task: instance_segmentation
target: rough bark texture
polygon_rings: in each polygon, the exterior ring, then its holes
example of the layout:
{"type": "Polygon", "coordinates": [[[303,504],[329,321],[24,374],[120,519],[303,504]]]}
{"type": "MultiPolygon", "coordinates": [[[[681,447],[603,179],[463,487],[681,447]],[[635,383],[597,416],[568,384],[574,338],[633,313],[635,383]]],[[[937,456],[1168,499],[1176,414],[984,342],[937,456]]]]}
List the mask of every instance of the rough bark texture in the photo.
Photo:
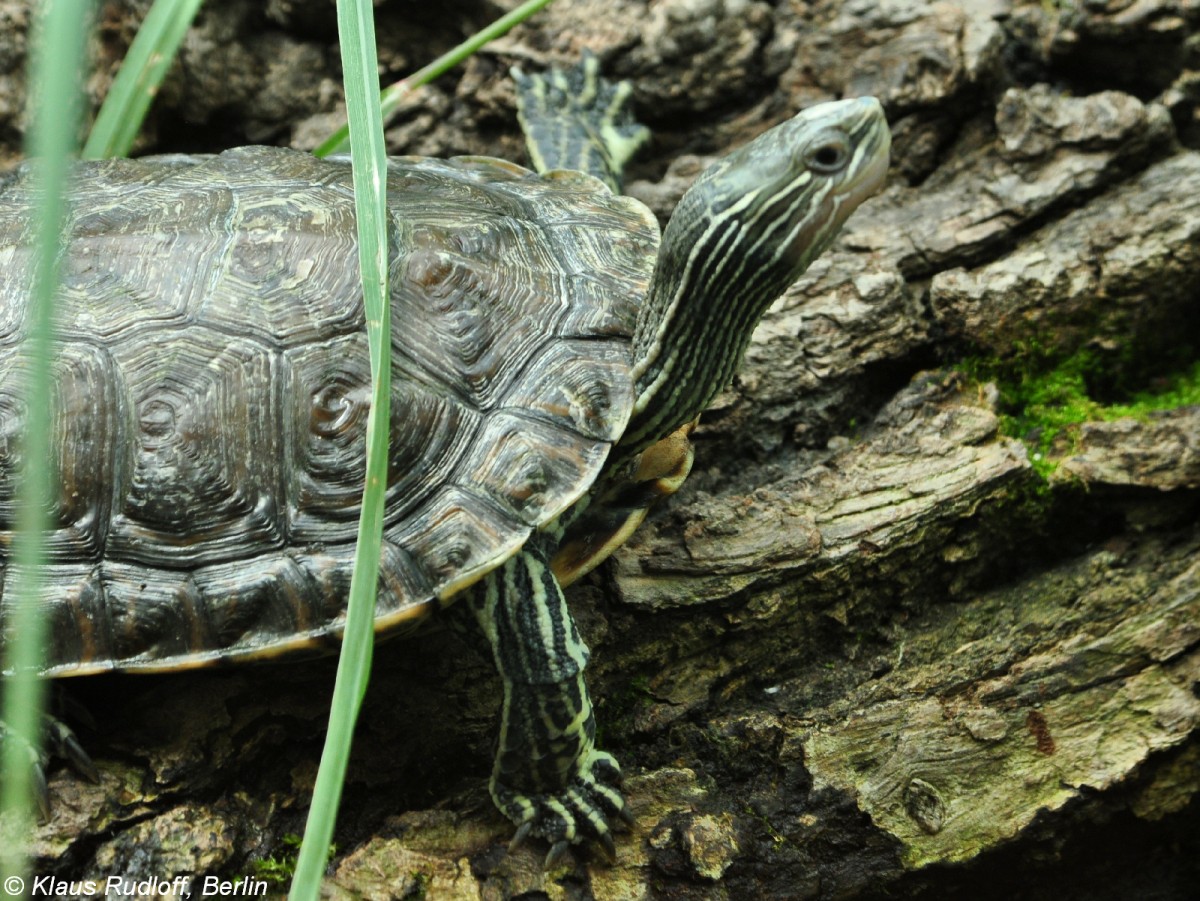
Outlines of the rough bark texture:
{"type": "MultiPolygon", "coordinates": [[[[1047,481],[1024,443],[1001,432],[1006,391],[976,377],[967,357],[1019,374],[1085,350],[1100,362],[1089,385],[1108,403],[1194,365],[1200,334],[1200,9],[1193,0],[1111,0],[1081,4],[829,0],[772,4],[747,0],[582,0],[559,3],[411,101],[387,134],[395,153],[521,155],[505,66],[567,62],[590,47],[611,76],[630,78],[656,145],[635,164],[630,190],[664,216],[705,161],[810,103],[851,93],[879,95],[895,128],[893,184],[853,217],[837,247],[779,301],[760,326],[738,380],[704,419],[693,480],[603,569],[570,592],[588,643],[604,745],[624,763],[636,826],[619,840],[615,865],[581,851],[543,872],[543,846],[504,852],[511,829],[492,809],[485,790],[497,687],[487,667],[445,632],[381,646],[350,773],[329,886],[335,898],[1191,899],[1200,883],[1200,407],[1080,425],[1039,452],[1058,464],[1047,481]]],[[[291,852],[284,836],[301,832],[335,664],[318,660],[210,674],[83,680],[70,688],[97,720],[80,731],[103,775],[94,786],[59,768],[50,782],[56,816],[33,837],[39,872],[70,879],[218,874],[256,878],[291,852]]],[[[207,3],[148,127],[145,150],[195,150],[258,140],[312,146],[334,116],[339,91],[330,3],[300,0],[207,3]]],[[[501,12],[488,2],[379,5],[383,67],[399,76],[501,12]]],[[[22,126],[25,3],[0,0],[0,137],[11,160],[22,126]]],[[[97,31],[93,95],[102,95],[144,2],[106,4],[97,31]]]]}

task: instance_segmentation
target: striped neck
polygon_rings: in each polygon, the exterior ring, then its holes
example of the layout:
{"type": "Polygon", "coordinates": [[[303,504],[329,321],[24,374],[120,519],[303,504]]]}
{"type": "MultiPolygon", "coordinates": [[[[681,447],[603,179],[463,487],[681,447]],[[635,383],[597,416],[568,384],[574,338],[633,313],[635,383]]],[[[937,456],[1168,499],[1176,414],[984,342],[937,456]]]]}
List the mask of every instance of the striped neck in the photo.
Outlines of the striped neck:
{"type": "Polygon", "coordinates": [[[816,106],[771,130],[708,169],[681,200],[666,229],[654,277],[634,334],[636,403],[621,444],[626,453],[640,450],[695,418],[732,379],[761,315],[831,242],[850,213],[882,185],[888,162],[890,139],[880,104],[871,97],[816,106]]]}

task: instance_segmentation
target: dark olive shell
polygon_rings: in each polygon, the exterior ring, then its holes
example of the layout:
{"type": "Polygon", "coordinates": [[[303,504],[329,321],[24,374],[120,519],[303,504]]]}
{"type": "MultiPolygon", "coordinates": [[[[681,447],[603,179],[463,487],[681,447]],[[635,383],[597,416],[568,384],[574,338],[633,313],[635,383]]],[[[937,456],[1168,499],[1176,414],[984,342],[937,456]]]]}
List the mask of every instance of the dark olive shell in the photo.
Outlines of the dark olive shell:
{"type": "MultiPolygon", "coordinates": [[[[48,673],[175,668],[335,641],[343,622],[362,488],[369,371],[349,165],[273,148],[244,148],[213,157],[83,163],[75,170],[58,308],[60,343],[53,360],[52,469],[58,483],[42,591],[51,639],[48,673]]],[[[553,519],[589,488],[631,409],[630,335],[658,251],[658,227],[647,210],[583,175],[562,173],[546,179],[500,160],[397,158],[389,163],[393,377],[390,457],[377,619],[379,631],[413,621],[515,553],[533,530],[553,519]]],[[[22,353],[32,272],[33,192],[27,168],[0,184],[0,611],[6,624],[14,569],[9,564],[27,359],[22,353]]]]}

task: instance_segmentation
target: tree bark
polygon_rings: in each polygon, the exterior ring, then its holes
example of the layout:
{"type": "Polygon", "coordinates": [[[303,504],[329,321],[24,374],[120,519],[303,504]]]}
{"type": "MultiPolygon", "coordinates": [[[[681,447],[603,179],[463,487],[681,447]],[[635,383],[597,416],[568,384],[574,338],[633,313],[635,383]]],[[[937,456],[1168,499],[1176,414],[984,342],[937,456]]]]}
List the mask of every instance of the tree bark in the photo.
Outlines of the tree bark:
{"type": "MultiPolygon", "coordinates": [[[[808,104],[848,94],[877,94],[886,105],[895,140],[892,184],[854,215],[838,243],[763,319],[737,380],[703,419],[693,479],[607,565],[568,593],[588,643],[603,746],[622,761],[636,824],[619,839],[616,863],[581,849],[545,872],[541,845],[505,852],[512,828],[493,811],[486,790],[498,687],[486,664],[444,631],[379,646],[329,870],[335,898],[855,899],[898,898],[1193,899],[1200,873],[1200,416],[1194,374],[1200,322],[1200,6],[1181,0],[1052,5],[1036,2],[763,3],[746,0],[583,1],[556,5],[469,62],[444,85],[417,94],[388,133],[393,152],[520,154],[505,66],[569,62],[591,48],[609,76],[629,78],[656,143],[635,165],[628,190],[664,216],[705,162],[808,104]],[[1086,353],[1093,413],[1192,371],[1192,389],[1162,411],[1074,424],[1049,442],[1043,425],[1014,433],[1020,382],[1086,353]]],[[[218,875],[256,879],[284,873],[314,777],[335,663],[320,659],[225,672],[79,680],[69,691],[97,720],[79,731],[102,773],[97,785],[57,768],[50,783],[55,815],[33,837],[38,872],[67,880],[218,875]]],[[[325,4],[224,2],[205,8],[148,131],[147,149],[190,149],[223,109],[239,116],[224,138],[310,145],[337,98],[325,4]],[[196,96],[211,81],[228,102],[196,96]]],[[[410,5],[378,7],[385,65],[401,74],[499,11],[485,2],[461,2],[413,23],[410,5]]],[[[8,71],[0,54],[0,134],[19,133],[20,82],[8,71]]],[[[96,91],[129,34],[125,18],[106,18],[96,91]]],[[[19,6],[0,2],[0,20],[20,24],[19,6]]]]}

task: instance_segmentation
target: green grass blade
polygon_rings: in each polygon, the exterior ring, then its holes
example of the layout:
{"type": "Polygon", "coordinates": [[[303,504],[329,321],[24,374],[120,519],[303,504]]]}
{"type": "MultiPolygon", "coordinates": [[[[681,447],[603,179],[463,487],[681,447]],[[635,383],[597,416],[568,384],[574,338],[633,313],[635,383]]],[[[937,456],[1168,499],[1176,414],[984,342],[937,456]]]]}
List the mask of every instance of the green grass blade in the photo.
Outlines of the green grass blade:
{"type": "Polygon", "coordinates": [[[94,123],[82,153],[84,159],[93,159],[127,156],[139,131],[148,110],[202,1],[198,0],[155,0],[133,41],[94,123]]]}
{"type": "Polygon", "coordinates": [[[366,479],[343,645],[334,689],[329,726],[290,896],[294,900],[317,899],[334,829],[356,718],[366,689],[372,654],[374,604],[378,573],[388,452],[390,393],[390,328],[387,301],[387,264],[386,157],[378,95],[378,81],[372,6],[371,0],[338,0],[338,21],[350,127],[359,248],[372,375],[372,405],[367,427],[366,479]]]}
{"type": "MultiPolygon", "coordinates": [[[[430,82],[478,51],[481,47],[502,35],[549,4],[553,0],[526,0],[526,2],[408,77],[388,87],[382,92],[380,100],[384,124],[391,119],[405,94],[430,82]]],[[[324,157],[334,153],[344,152],[347,146],[348,127],[343,126],[313,151],[315,156],[324,157]]]]}
{"type": "MultiPolygon", "coordinates": [[[[13,638],[5,644],[4,720],[17,739],[3,742],[3,783],[0,789],[0,810],[19,836],[29,834],[31,795],[29,759],[21,740],[35,746],[40,742],[44,687],[37,675],[43,658],[44,626],[38,604],[41,565],[50,498],[53,490],[50,460],[50,363],[53,347],[53,302],[58,279],[59,239],[64,216],[68,158],[76,142],[85,27],[91,18],[88,0],[54,0],[41,8],[44,17],[31,42],[30,94],[33,116],[26,147],[26,155],[36,160],[36,177],[41,197],[37,230],[37,261],[28,316],[25,348],[29,360],[16,517],[17,528],[9,573],[12,582],[6,595],[6,626],[13,638]]],[[[24,849],[16,842],[2,841],[4,879],[26,876],[24,849]]]]}

